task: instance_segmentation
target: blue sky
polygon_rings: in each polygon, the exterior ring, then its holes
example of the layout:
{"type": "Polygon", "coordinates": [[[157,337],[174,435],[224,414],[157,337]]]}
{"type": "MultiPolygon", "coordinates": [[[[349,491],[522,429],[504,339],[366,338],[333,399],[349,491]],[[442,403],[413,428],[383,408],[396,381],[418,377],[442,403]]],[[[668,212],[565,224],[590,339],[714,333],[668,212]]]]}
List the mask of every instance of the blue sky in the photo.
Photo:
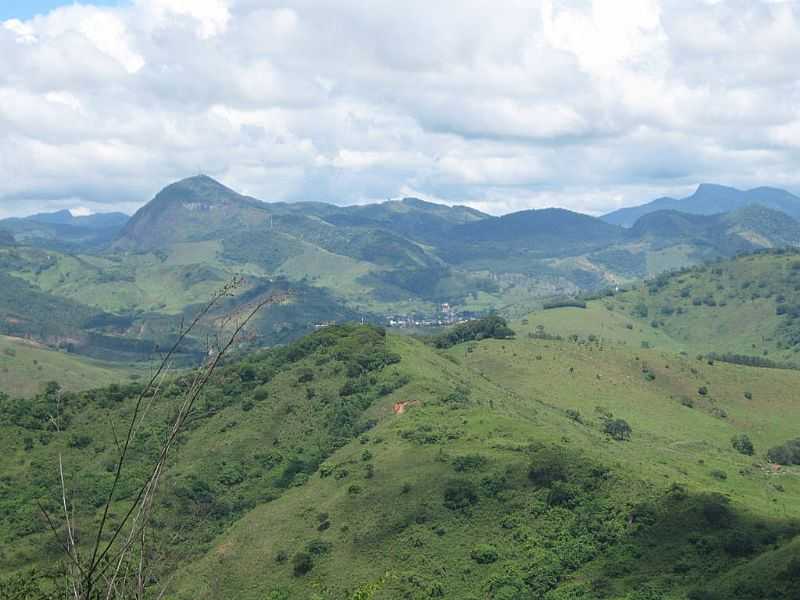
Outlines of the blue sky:
{"type": "MultiPolygon", "coordinates": [[[[0,3],[0,20],[15,18],[22,20],[27,19],[37,14],[43,14],[56,7],[75,3],[70,0],[2,0],[0,3]]],[[[88,0],[83,2],[83,4],[104,5],[110,5],[123,4],[122,0],[88,0]]]]}

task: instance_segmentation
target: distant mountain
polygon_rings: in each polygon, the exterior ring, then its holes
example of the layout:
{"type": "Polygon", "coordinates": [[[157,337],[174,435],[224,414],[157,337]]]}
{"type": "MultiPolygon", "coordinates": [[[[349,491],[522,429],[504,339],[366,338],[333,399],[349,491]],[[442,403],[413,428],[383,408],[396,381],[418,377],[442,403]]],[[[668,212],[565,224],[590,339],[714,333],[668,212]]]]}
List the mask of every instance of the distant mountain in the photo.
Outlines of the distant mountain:
{"type": "Polygon", "coordinates": [[[182,180],[165,187],[147,204],[136,212],[122,230],[115,243],[118,248],[143,250],[162,248],[178,242],[197,241],[218,238],[255,225],[266,226],[269,216],[266,203],[241,195],[208,176],[201,175],[182,180]]]}
{"type": "Polygon", "coordinates": [[[490,216],[471,208],[463,206],[449,206],[432,203],[415,198],[405,198],[399,201],[389,201],[377,204],[343,207],[325,216],[331,224],[366,227],[378,227],[416,239],[432,241],[450,231],[454,225],[471,223],[491,218],[490,216]]]}
{"type": "Polygon", "coordinates": [[[674,244],[680,242],[693,244],[700,247],[712,248],[724,256],[730,256],[738,252],[764,248],[770,248],[800,245],[800,222],[782,212],[758,205],[747,205],[731,212],[709,215],[690,214],[672,210],[662,210],[647,214],[636,221],[629,231],[632,239],[674,244]]]}
{"type": "Polygon", "coordinates": [[[16,241],[14,236],[11,232],[6,230],[0,229],[0,246],[9,246],[14,245],[16,241]]]}
{"type": "Polygon", "coordinates": [[[122,213],[102,213],[75,217],[67,210],[49,213],[42,213],[20,218],[11,218],[0,220],[0,229],[14,236],[18,242],[54,250],[71,251],[85,251],[102,247],[114,239],[130,217],[122,213]]]}
{"type": "Polygon", "coordinates": [[[601,217],[606,223],[630,227],[641,217],[647,214],[662,210],[675,210],[685,213],[706,215],[729,212],[750,205],[756,204],[782,212],[796,218],[800,218],[800,197],[781,189],[766,187],[761,187],[745,191],[714,184],[701,184],[693,194],[683,199],[664,197],[640,206],[625,208],[609,213],[601,217]]]}
{"type": "Polygon", "coordinates": [[[462,225],[454,229],[454,236],[461,239],[479,242],[498,241],[535,242],[538,246],[542,242],[548,242],[555,237],[559,238],[562,242],[603,243],[619,240],[623,234],[619,227],[611,225],[591,216],[558,208],[548,208],[539,210],[527,210],[490,218],[462,225]]]}
{"type": "Polygon", "coordinates": [[[73,216],[69,210],[62,210],[57,212],[47,213],[39,213],[24,218],[24,220],[45,224],[58,225],[66,225],[97,230],[124,226],[130,217],[123,213],[116,212],[106,213],[99,213],[81,216],[73,216]]]}

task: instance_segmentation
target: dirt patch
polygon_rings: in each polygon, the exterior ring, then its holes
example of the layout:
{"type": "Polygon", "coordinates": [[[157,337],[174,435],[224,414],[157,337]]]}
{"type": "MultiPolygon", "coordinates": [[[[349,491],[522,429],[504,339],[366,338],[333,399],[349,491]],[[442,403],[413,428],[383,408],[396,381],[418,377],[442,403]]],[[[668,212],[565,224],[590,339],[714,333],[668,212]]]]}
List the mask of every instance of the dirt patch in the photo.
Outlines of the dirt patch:
{"type": "Polygon", "coordinates": [[[419,404],[419,401],[408,401],[396,402],[393,406],[393,410],[394,414],[403,414],[407,409],[410,406],[419,404]]]}

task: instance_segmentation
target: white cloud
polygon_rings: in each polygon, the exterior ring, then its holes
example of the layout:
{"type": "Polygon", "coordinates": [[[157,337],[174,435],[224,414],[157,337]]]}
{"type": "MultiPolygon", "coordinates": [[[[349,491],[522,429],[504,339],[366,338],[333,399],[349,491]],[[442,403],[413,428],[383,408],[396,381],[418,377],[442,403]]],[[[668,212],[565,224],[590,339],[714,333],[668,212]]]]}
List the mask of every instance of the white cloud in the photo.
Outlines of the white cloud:
{"type": "Polygon", "coordinates": [[[702,180],[745,186],[768,184],[800,189],[800,70],[800,8],[796,2],[661,0],[504,0],[391,1],[244,0],[139,0],[116,9],[75,3],[27,21],[9,20],[0,25],[0,214],[81,206],[96,210],[137,207],[172,180],[204,171],[247,193],[269,200],[318,200],[344,203],[414,194],[453,203],[467,203],[494,213],[553,204],[595,213],[666,194],[683,193],[702,180]]]}

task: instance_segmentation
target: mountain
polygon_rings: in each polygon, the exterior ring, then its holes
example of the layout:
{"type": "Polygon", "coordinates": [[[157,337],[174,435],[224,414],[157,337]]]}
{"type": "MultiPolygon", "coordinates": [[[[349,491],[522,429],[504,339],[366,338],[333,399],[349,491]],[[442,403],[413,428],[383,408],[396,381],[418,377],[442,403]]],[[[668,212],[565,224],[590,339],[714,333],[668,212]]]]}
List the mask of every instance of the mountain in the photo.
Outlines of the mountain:
{"type": "Polygon", "coordinates": [[[781,189],[766,187],[761,187],[745,191],[714,184],[701,184],[693,194],[683,199],[677,199],[668,197],[660,198],[644,205],[620,209],[600,217],[608,223],[630,227],[643,215],[662,210],[673,210],[693,214],[707,215],[732,211],[752,204],[756,204],[785,213],[795,218],[800,218],[800,197],[781,189]]]}
{"type": "MultiPolygon", "coordinates": [[[[181,180],[165,187],[121,227],[90,232],[83,226],[48,223],[74,219],[62,212],[23,221],[26,228],[49,229],[54,237],[40,238],[17,232],[13,252],[2,246],[8,273],[38,292],[75,303],[91,313],[120,316],[128,325],[109,331],[72,331],[82,353],[120,344],[119,337],[133,337],[135,354],[142,356],[167,339],[177,320],[187,317],[228,280],[245,275],[238,292],[242,299],[262,289],[294,290],[293,300],[271,314],[276,318],[259,322],[258,340],[263,344],[284,343],[330,320],[363,319],[374,323],[409,320],[433,322],[501,310],[507,315],[522,315],[549,296],[565,296],[628,284],[640,278],[762,248],[796,246],[800,241],[800,225],[788,215],[751,203],[728,213],[700,215],[671,210],[645,214],[629,229],[564,209],[525,210],[496,218],[463,206],[445,206],[413,198],[349,207],[318,202],[268,203],[241,194],[206,175],[181,180]],[[61,240],[52,228],[85,232],[83,242],[61,240]],[[442,304],[451,305],[449,317],[442,312],[442,304]],[[115,336],[111,342],[95,334],[115,336]]],[[[25,319],[17,329],[45,342],[54,338],[35,331],[35,319],[25,319]]]]}
{"type": "Polygon", "coordinates": [[[105,229],[124,226],[130,217],[123,213],[116,212],[106,213],[97,213],[89,215],[73,216],[69,209],[50,213],[38,213],[24,218],[24,220],[45,224],[60,225],[68,225],[90,229],[105,229]]]}
{"type": "Polygon", "coordinates": [[[344,207],[325,216],[326,220],[333,224],[366,227],[379,227],[415,239],[434,242],[439,241],[439,236],[447,235],[453,226],[489,219],[489,215],[468,207],[460,206],[451,207],[424,201],[416,198],[405,198],[399,201],[389,201],[378,204],[344,207]]]}
{"type": "Polygon", "coordinates": [[[214,239],[256,226],[266,226],[270,214],[265,203],[239,194],[208,176],[201,175],[182,180],[165,187],[147,204],[133,215],[119,234],[114,246],[123,249],[149,250],[166,247],[175,243],[214,239]]]}
{"type": "Polygon", "coordinates": [[[100,213],[92,215],[75,217],[67,210],[50,213],[41,213],[21,218],[11,218],[0,220],[0,230],[12,234],[18,242],[48,249],[79,252],[84,251],[96,251],[114,239],[128,220],[128,216],[122,213],[100,213]]]}
{"type": "Polygon", "coordinates": [[[662,244],[689,243],[712,250],[722,256],[731,256],[736,253],[762,248],[787,247],[800,245],[800,223],[784,213],[758,205],[747,205],[731,212],[708,215],[702,215],[680,212],[673,210],[661,210],[646,214],[638,219],[628,231],[632,239],[647,240],[662,244]]]}

